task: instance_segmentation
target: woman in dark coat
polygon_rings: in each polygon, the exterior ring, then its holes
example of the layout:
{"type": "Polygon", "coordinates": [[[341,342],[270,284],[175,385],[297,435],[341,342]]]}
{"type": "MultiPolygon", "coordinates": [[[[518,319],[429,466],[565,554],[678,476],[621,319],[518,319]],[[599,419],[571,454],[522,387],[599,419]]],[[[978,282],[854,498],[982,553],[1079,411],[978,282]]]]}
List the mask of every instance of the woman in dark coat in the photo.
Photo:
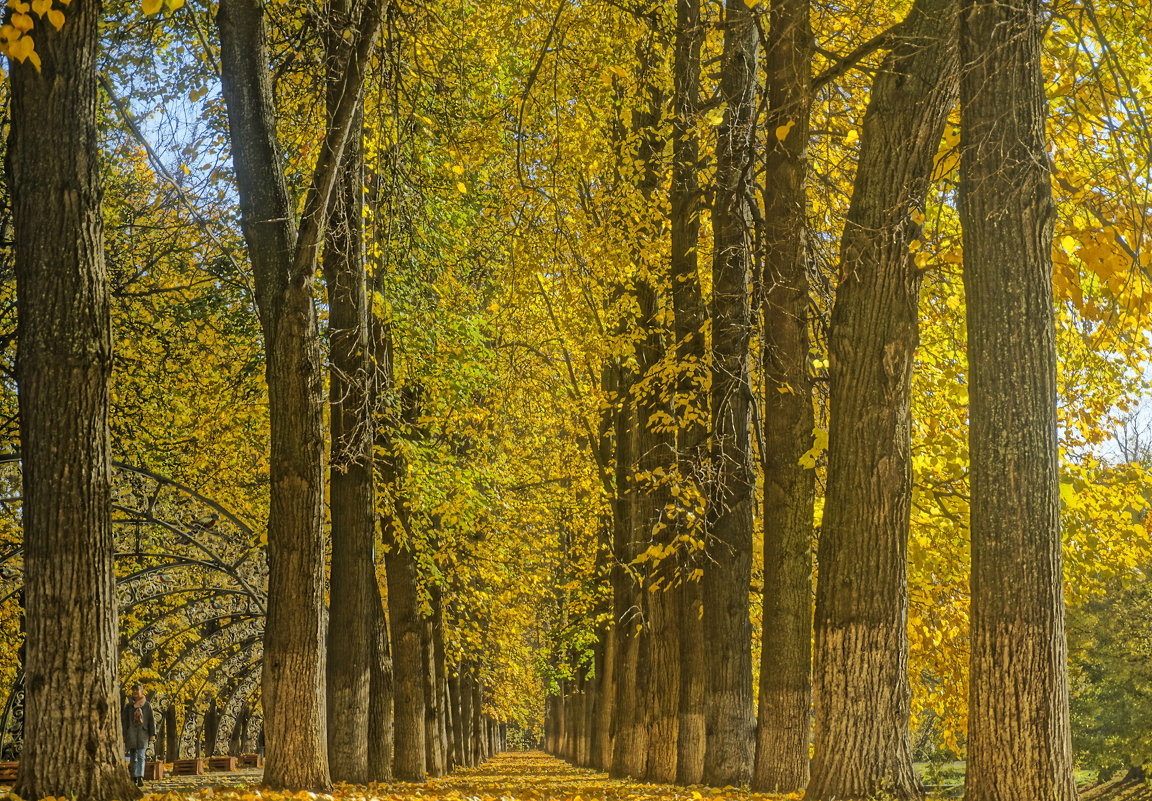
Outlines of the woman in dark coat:
{"type": "Polygon", "coordinates": [[[135,684],[131,696],[122,709],[122,727],[125,746],[128,753],[130,774],[137,786],[143,786],[143,779],[146,749],[155,737],[155,721],[153,711],[140,684],[135,684]]]}

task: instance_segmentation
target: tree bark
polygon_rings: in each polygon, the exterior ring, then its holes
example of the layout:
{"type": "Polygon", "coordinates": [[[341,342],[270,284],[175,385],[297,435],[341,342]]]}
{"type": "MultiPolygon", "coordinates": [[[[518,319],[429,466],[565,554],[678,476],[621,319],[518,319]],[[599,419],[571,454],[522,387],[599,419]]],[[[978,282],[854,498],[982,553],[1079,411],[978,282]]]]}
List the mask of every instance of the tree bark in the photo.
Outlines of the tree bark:
{"type": "Polygon", "coordinates": [[[814,419],[810,371],[808,252],[806,240],[807,156],[811,102],[811,64],[814,51],[809,0],[772,0],[766,56],[768,97],[767,150],[765,162],[764,269],[762,278],[763,352],[762,356],[763,472],[763,624],[755,765],[751,784],[756,791],[787,793],[805,788],[809,774],[812,608],[812,552],[815,470],[804,465],[801,458],[812,448],[814,419]]]}
{"type": "Polygon", "coordinates": [[[480,764],[488,758],[486,739],[484,733],[483,694],[481,678],[478,671],[472,684],[472,702],[474,745],[474,764],[480,764]]]}
{"type": "Polygon", "coordinates": [[[273,788],[328,790],[331,784],[326,748],[324,587],[322,378],[320,347],[313,296],[317,251],[324,234],[325,215],[381,24],[381,0],[372,0],[364,13],[365,25],[352,47],[339,94],[341,101],[327,129],[307,194],[298,234],[278,144],[263,6],[258,0],[221,0],[217,17],[221,46],[221,75],[240,203],[242,227],[252,263],[256,297],[265,345],[271,438],[268,543],[269,581],[262,683],[267,739],[267,761],[263,781],[273,788]]]}
{"type": "Polygon", "coordinates": [[[390,648],[388,620],[374,565],[369,564],[364,567],[371,570],[373,607],[372,612],[372,640],[368,737],[368,780],[380,782],[390,781],[392,777],[393,737],[393,662],[390,648]]]}
{"type": "Polygon", "coordinates": [[[1054,206],[1045,128],[1047,112],[1042,56],[1046,11],[1038,0],[972,1],[964,3],[960,38],[963,58],[960,216],[963,234],[970,382],[971,522],[972,563],[967,800],[1071,801],[1077,797],[1071,758],[1059,508],[1056,359],[1052,264],[1054,206]]]}
{"type": "Polygon", "coordinates": [[[388,578],[388,602],[391,627],[394,674],[394,750],[393,773],[398,780],[422,782],[426,777],[425,722],[425,695],[422,680],[424,670],[422,627],[417,600],[416,567],[412,554],[397,541],[394,533],[389,533],[385,561],[388,578]]]}
{"type": "Polygon", "coordinates": [[[81,0],[68,7],[65,24],[58,33],[46,20],[36,23],[35,44],[41,68],[11,60],[11,122],[7,167],[13,210],[18,307],[17,376],[22,459],[24,556],[25,672],[24,743],[15,787],[23,798],[79,796],[92,799],[139,798],[124,765],[117,672],[118,616],[113,557],[108,412],[112,355],[108,278],[104,263],[97,111],[97,56],[101,2],[81,0]]]}
{"type": "Polygon", "coordinates": [[[611,732],[615,691],[614,671],[616,659],[616,629],[611,620],[601,636],[601,649],[598,654],[597,671],[598,686],[593,714],[594,718],[590,758],[592,767],[597,770],[606,772],[610,767],[612,758],[612,741],[611,732]]]}
{"type": "Polygon", "coordinates": [[[706,650],[707,689],[704,782],[712,786],[743,785],[751,778],[754,736],[749,596],[753,546],[753,506],[755,502],[755,479],[750,442],[751,400],[749,345],[753,326],[748,288],[751,262],[749,193],[753,174],[757,93],[758,34],[752,12],[742,0],[730,0],[726,5],[724,41],[719,90],[727,104],[716,147],[716,183],[713,216],[714,241],[712,319],[712,441],[707,566],[703,576],[704,628],[710,638],[706,650]]]}
{"type": "Polygon", "coordinates": [[[421,680],[424,697],[424,738],[426,758],[426,769],[429,776],[438,777],[444,775],[444,756],[442,751],[439,733],[440,705],[438,693],[435,658],[435,649],[432,616],[421,619],[421,659],[422,663],[421,680]]]}
{"type": "Polygon", "coordinates": [[[467,762],[464,755],[465,750],[463,712],[462,705],[460,667],[455,671],[449,671],[448,682],[448,691],[452,713],[452,737],[453,759],[455,766],[466,766],[467,762]]]}
{"type": "MultiPolygon", "coordinates": [[[[327,644],[327,718],[341,723],[327,729],[327,750],[332,779],[361,785],[369,780],[368,759],[373,607],[375,572],[364,567],[372,563],[375,526],[372,455],[374,426],[371,403],[368,316],[363,239],[362,147],[363,111],[355,117],[333,192],[325,242],[323,272],[328,294],[329,325],[330,483],[331,553],[329,626],[327,644]]],[[[326,104],[330,124],[338,110],[349,46],[343,34],[358,25],[352,0],[333,0],[328,7],[326,41],[326,104]]]]}
{"type": "Polygon", "coordinates": [[[820,570],[815,613],[814,753],[808,799],[868,799],[883,793],[895,799],[923,798],[923,789],[913,769],[909,733],[907,547],[912,487],[910,443],[912,369],[919,336],[917,313],[922,271],[916,267],[910,244],[921,236],[920,226],[933,162],[957,89],[956,14],[955,0],[917,0],[902,26],[901,37],[878,71],[864,120],[859,167],[842,243],[842,263],[830,334],[830,417],[828,483],[818,562],[820,570]]]}
{"type": "MultiPolygon", "coordinates": [[[[468,663],[464,663],[461,668],[460,684],[461,696],[460,701],[462,732],[463,756],[463,764],[470,767],[475,765],[475,746],[474,718],[472,710],[473,691],[472,687],[473,681],[472,669],[468,663]]],[[[547,698],[545,705],[546,712],[545,719],[545,725],[547,730],[549,703],[547,698]]],[[[546,731],[546,740],[551,732],[546,731]]]]}
{"type": "Polygon", "coordinates": [[[708,399],[704,387],[708,361],[703,330],[706,316],[700,285],[698,250],[700,221],[699,144],[695,132],[699,101],[700,53],[704,37],[699,0],[678,0],[673,64],[672,179],[670,190],[671,234],[670,272],[677,373],[675,410],[677,422],[677,473],[680,484],[674,520],[677,538],[690,537],[693,543],[680,551],[679,623],[680,631],[678,721],[675,783],[690,786],[702,782],[706,740],[704,714],[704,641],[700,576],[703,515],[694,506],[707,496],[706,466],[708,427],[708,399]]]}

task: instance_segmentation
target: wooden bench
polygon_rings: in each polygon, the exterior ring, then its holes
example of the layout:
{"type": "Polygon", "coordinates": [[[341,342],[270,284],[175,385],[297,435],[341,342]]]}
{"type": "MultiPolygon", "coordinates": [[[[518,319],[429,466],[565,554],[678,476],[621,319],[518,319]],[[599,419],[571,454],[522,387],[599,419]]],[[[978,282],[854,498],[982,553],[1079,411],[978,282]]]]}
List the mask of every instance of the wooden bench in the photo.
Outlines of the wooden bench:
{"type": "Polygon", "coordinates": [[[215,756],[209,757],[207,761],[208,769],[212,771],[235,771],[237,767],[237,758],[232,756],[224,755],[215,756]]]}
{"type": "Polygon", "coordinates": [[[205,771],[203,758],[197,759],[182,759],[174,760],[172,772],[174,776],[193,775],[202,775],[205,771]]]}
{"type": "Polygon", "coordinates": [[[150,781],[162,781],[164,778],[164,763],[157,761],[150,761],[145,763],[145,770],[143,778],[150,781]]]}
{"type": "Polygon", "coordinates": [[[245,768],[262,768],[264,764],[263,756],[255,753],[248,754],[243,754],[239,757],[238,762],[239,766],[245,768]]]}
{"type": "Polygon", "coordinates": [[[0,784],[9,785],[15,783],[19,762],[17,761],[11,761],[9,762],[0,762],[0,784]]]}

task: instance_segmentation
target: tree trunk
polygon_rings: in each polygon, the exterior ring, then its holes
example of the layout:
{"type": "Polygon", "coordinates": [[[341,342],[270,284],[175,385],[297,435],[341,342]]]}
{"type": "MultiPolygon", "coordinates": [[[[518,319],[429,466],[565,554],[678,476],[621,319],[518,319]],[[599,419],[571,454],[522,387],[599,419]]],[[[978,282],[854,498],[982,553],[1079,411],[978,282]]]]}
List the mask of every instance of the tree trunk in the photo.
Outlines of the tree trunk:
{"type": "Polygon", "coordinates": [[[757,791],[787,793],[805,788],[809,774],[812,608],[812,548],[815,470],[801,459],[812,448],[814,419],[810,371],[808,254],[805,236],[807,152],[811,102],[811,65],[814,49],[808,0],[771,0],[767,50],[768,130],[765,172],[764,274],[762,278],[763,350],[762,358],[763,492],[763,629],[755,764],[751,786],[757,791]]]}
{"type": "MultiPolygon", "coordinates": [[[[327,727],[327,750],[332,779],[357,784],[368,782],[368,739],[371,672],[374,572],[364,567],[372,564],[375,523],[372,455],[374,426],[370,396],[369,341],[363,235],[362,149],[363,111],[355,118],[333,192],[324,248],[323,272],[328,294],[330,355],[329,364],[331,450],[329,491],[331,527],[330,620],[327,643],[327,718],[340,724],[327,727]]],[[[330,124],[338,109],[349,45],[340,33],[357,25],[351,0],[336,0],[329,4],[326,38],[326,105],[330,124]]]]}
{"type": "Polygon", "coordinates": [[[43,19],[35,27],[35,46],[42,68],[11,59],[11,122],[7,169],[14,221],[15,267],[19,303],[17,369],[23,487],[25,668],[24,742],[15,788],[22,797],[139,798],[124,765],[117,672],[118,626],[112,531],[108,411],[112,354],[108,280],[104,264],[96,84],[100,1],[74,1],[59,33],[43,19]]]}
{"type": "MultiPolygon", "coordinates": [[[[463,764],[470,767],[475,765],[475,746],[474,717],[472,711],[473,689],[472,690],[473,679],[471,667],[465,662],[461,667],[460,686],[461,695],[460,701],[463,754],[463,764]]],[[[548,699],[546,699],[545,708],[545,725],[547,730],[548,722],[547,713],[550,709],[548,699]]],[[[550,733],[546,730],[546,739],[550,733]]]]}
{"type": "Polygon", "coordinates": [[[487,759],[487,752],[483,724],[484,726],[482,683],[478,672],[472,684],[472,706],[474,741],[474,764],[479,764],[487,759]]]}
{"type": "Polygon", "coordinates": [[[421,649],[422,669],[421,676],[424,698],[424,713],[426,768],[429,776],[438,777],[444,774],[444,760],[439,733],[440,703],[436,673],[435,648],[432,616],[421,619],[421,649]]]}
{"type": "Polygon", "coordinates": [[[611,733],[615,692],[614,670],[616,659],[616,629],[611,620],[601,636],[601,649],[598,654],[597,671],[597,681],[598,685],[593,713],[594,717],[590,758],[592,767],[597,770],[606,772],[611,766],[612,754],[612,738],[611,733]]]}
{"type": "MultiPolygon", "coordinates": [[[[422,781],[426,778],[425,723],[425,696],[423,684],[424,666],[421,622],[417,601],[416,566],[411,553],[397,541],[393,532],[389,532],[385,561],[388,579],[388,603],[391,628],[394,675],[394,752],[393,771],[395,778],[404,781],[422,781]]],[[[396,522],[390,521],[385,524],[389,529],[396,522]]]]}
{"type": "Polygon", "coordinates": [[[390,781],[392,777],[393,735],[393,662],[390,647],[388,621],[374,565],[366,565],[371,571],[373,607],[369,721],[368,730],[368,780],[377,782],[390,781]]]}
{"type": "Polygon", "coordinates": [[[842,242],[842,263],[830,334],[830,439],[826,506],[819,548],[820,571],[815,614],[814,753],[808,799],[868,799],[882,793],[897,799],[923,798],[923,790],[913,769],[909,735],[907,547],[912,487],[910,444],[912,368],[919,335],[917,315],[921,275],[909,246],[919,235],[927,189],[946,118],[956,99],[955,0],[917,0],[903,26],[903,36],[877,73],[865,118],[855,187],[842,242]]]}
{"type": "Polygon", "coordinates": [[[712,786],[743,785],[751,778],[754,736],[749,593],[752,563],[755,480],[750,441],[750,382],[749,343],[753,326],[748,289],[750,269],[750,211],[747,199],[751,191],[757,87],[758,35],[752,12],[742,0],[728,0],[719,92],[727,107],[717,138],[714,219],[712,386],[712,483],[710,487],[708,561],[703,580],[704,628],[710,638],[706,650],[707,701],[706,708],[707,737],[703,781],[712,786]]]}
{"type": "Polygon", "coordinates": [[[1056,362],[1052,277],[1053,200],[1045,130],[1047,108],[1041,58],[1047,12],[1038,0],[974,1],[965,4],[960,36],[963,60],[960,218],[963,234],[970,382],[971,546],[972,554],[967,801],[998,801],[1002,799],[1072,801],[1076,796],[1071,757],[1059,511],[1056,362]]]}
{"type": "Polygon", "coordinates": [[[449,670],[448,685],[449,704],[452,710],[452,748],[454,765],[458,767],[467,765],[465,757],[464,727],[461,688],[460,667],[454,672],[449,670]]]}
{"type": "Polygon", "coordinates": [[[699,101],[700,53],[704,35],[699,0],[678,0],[676,33],[674,45],[673,154],[670,205],[671,248],[670,267],[677,368],[676,404],[677,418],[677,471],[680,484],[674,520],[677,538],[690,537],[693,543],[681,548],[679,600],[680,630],[678,721],[675,782],[690,786],[702,782],[705,751],[704,690],[704,646],[700,580],[703,513],[694,506],[707,496],[706,469],[708,398],[704,388],[708,357],[702,330],[706,317],[700,286],[698,251],[700,222],[699,145],[695,132],[699,101]]]}
{"type": "Polygon", "coordinates": [[[265,346],[271,436],[268,541],[269,583],[263,659],[262,693],[267,735],[267,761],[263,781],[272,788],[327,790],[331,785],[326,749],[325,660],[323,493],[323,405],[320,345],[312,292],[318,249],[323,237],[325,216],[382,19],[380,0],[371,0],[364,13],[365,24],[353,44],[339,94],[340,103],[327,128],[304,204],[299,235],[276,136],[276,125],[263,6],[259,0],[221,0],[217,17],[221,46],[221,75],[241,211],[241,224],[252,262],[256,297],[265,346]]]}

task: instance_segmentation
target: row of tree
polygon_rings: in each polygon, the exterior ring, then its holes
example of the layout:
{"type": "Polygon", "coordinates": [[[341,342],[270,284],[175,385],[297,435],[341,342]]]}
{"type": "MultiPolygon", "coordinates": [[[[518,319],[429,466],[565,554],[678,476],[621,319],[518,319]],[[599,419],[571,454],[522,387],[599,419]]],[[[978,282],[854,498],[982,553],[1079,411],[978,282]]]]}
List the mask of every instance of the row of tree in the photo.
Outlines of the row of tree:
{"type": "Polygon", "coordinates": [[[1074,798],[1062,587],[1052,235],[1054,214],[1047,146],[1042,12],[1036,2],[917,0],[903,19],[852,57],[882,50],[864,119],[829,328],[827,470],[812,608],[815,472],[804,457],[814,451],[811,267],[808,150],[814,93],[850,65],[816,71],[809,2],[770,0],[764,10],[732,2],[712,21],[697,0],[678,0],[672,26],[653,12],[635,55],[642,105],[619,132],[619,151],[643,204],[636,218],[614,221],[632,238],[636,271],[616,292],[624,346],[604,370],[599,462],[613,511],[603,530],[603,571],[611,573],[611,601],[591,657],[573,653],[547,709],[548,750],[620,776],[786,792],[807,788],[806,798],[923,798],[910,743],[908,544],[912,497],[911,409],[923,266],[919,253],[930,187],[950,113],[959,100],[961,133],[957,209],[962,226],[970,424],[972,568],[967,798],[1074,798]],[[708,25],[724,30],[715,103],[723,110],[710,159],[700,152],[695,123],[707,106],[701,99],[701,44],[708,25]],[[763,533],[763,589],[758,708],[754,710],[750,587],[758,502],[763,533]],[[698,270],[702,206],[710,200],[711,300],[706,311],[698,270]],[[668,260],[644,256],[651,240],[670,237],[668,260]],[[671,147],[671,181],[661,185],[657,164],[671,147]],[[701,164],[712,161],[715,175],[703,198],[701,164]],[[763,352],[752,358],[757,316],[763,352]],[[651,65],[672,64],[668,83],[651,65]],[[756,453],[764,481],[758,499],[756,453]],[[751,385],[754,360],[762,383],[751,385]]]}
{"type": "MultiPolygon", "coordinates": [[[[391,6],[382,2],[334,3],[322,15],[327,112],[322,142],[298,223],[278,140],[266,11],[260,2],[226,0],[218,10],[220,76],[240,208],[264,343],[271,441],[268,553],[270,567],[261,687],[267,760],[265,782],[274,787],[325,789],[337,780],[421,779],[480,761],[504,748],[506,728],[493,717],[481,668],[445,651],[443,603],[418,572],[407,512],[406,465],[392,434],[420,416],[418,390],[401,394],[393,381],[390,331],[367,304],[362,142],[364,138],[362,88],[391,6]],[[324,363],[313,289],[321,254],[328,295],[330,432],[331,576],[326,585],[324,363]],[[378,517],[385,551],[388,611],[374,568],[378,517]],[[391,494],[386,512],[378,515],[377,484],[391,494]]],[[[119,643],[110,510],[109,392],[113,353],[103,235],[97,68],[102,2],[81,0],[67,7],[62,25],[35,25],[35,58],[11,53],[12,118],[9,156],[19,317],[17,371],[24,488],[26,730],[16,790],[24,798],[79,796],[96,799],[136,797],[121,758],[116,650],[119,643]]]]}

